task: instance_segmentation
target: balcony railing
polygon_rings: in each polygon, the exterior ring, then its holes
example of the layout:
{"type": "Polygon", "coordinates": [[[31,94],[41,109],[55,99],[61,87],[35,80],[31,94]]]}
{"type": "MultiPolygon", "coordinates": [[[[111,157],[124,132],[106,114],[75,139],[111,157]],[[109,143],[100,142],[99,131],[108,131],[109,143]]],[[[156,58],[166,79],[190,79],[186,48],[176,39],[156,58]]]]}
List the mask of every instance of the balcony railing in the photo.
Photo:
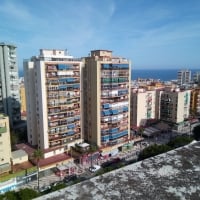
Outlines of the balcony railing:
{"type": "Polygon", "coordinates": [[[0,134],[3,133],[7,132],[7,127],[6,126],[4,127],[0,127],[0,134]]]}

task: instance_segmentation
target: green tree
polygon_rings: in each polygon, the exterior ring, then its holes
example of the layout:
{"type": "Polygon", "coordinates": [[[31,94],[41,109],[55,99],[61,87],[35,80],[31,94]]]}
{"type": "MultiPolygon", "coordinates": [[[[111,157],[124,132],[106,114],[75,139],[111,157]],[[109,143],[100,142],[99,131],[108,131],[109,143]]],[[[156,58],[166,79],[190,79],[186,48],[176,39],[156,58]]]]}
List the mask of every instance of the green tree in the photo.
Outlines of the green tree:
{"type": "Polygon", "coordinates": [[[143,151],[139,154],[139,158],[137,159],[141,160],[154,156],[158,155],[159,154],[164,153],[172,149],[170,148],[172,147],[170,147],[166,145],[159,145],[156,144],[152,145],[142,150],[143,151]]]}
{"type": "Polygon", "coordinates": [[[179,136],[170,141],[167,145],[171,147],[172,148],[176,148],[189,144],[191,141],[192,143],[193,138],[192,138],[188,136],[179,136]]]}
{"type": "Polygon", "coordinates": [[[22,189],[17,192],[18,194],[18,199],[23,200],[30,200],[39,196],[37,192],[36,191],[29,188],[24,188],[26,189],[22,189]]]}
{"type": "Polygon", "coordinates": [[[200,139],[200,125],[199,125],[195,127],[194,126],[193,132],[193,136],[195,140],[199,141],[200,139]]]}
{"type": "Polygon", "coordinates": [[[141,126],[140,128],[139,126],[138,132],[141,138],[143,135],[144,129],[145,128],[141,126]]]}
{"type": "Polygon", "coordinates": [[[5,200],[19,200],[19,199],[16,192],[14,191],[9,191],[4,194],[0,196],[0,199],[5,200]]]}
{"type": "Polygon", "coordinates": [[[40,187],[39,184],[39,164],[40,160],[43,156],[43,152],[39,149],[35,150],[33,153],[33,157],[36,161],[37,167],[37,180],[38,186],[37,184],[38,190],[38,192],[40,187]]]}

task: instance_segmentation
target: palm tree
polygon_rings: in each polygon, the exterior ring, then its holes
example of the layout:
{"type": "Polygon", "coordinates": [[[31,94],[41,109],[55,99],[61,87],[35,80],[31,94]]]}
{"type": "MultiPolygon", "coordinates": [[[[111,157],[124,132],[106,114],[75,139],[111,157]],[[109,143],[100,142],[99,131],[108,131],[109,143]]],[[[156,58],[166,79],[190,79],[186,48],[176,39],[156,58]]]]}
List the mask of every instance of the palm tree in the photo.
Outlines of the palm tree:
{"type": "Polygon", "coordinates": [[[33,158],[36,159],[37,167],[37,180],[38,184],[37,187],[39,192],[39,162],[42,157],[43,157],[43,152],[39,149],[38,149],[34,151],[33,154],[33,158]]]}

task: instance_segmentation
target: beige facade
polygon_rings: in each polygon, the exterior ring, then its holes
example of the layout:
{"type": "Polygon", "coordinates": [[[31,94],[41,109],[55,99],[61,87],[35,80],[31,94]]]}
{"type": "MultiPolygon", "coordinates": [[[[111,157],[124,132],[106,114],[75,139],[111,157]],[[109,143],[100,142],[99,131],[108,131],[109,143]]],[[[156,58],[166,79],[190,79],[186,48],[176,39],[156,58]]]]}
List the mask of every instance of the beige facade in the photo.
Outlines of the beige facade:
{"type": "Polygon", "coordinates": [[[22,115],[24,113],[26,113],[26,99],[25,88],[24,83],[20,83],[20,99],[21,107],[21,111],[22,115]]]}
{"type": "Polygon", "coordinates": [[[145,126],[147,121],[148,120],[157,118],[156,117],[156,90],[151,90],[153,91],[142,89],[132,89],[131,94],[131,126],[134,127],[145,126]]]}
{"type": "Polygon", "coordinates": [[[161,96],[160,105],[160,119],[166,121],[178,124],[182,122],[189,117],[190,109],[190,100],[191,90],[186,90],[182,91],[178,89],[177,90],[171,89],[166,89],[166,90],[162,92],[161,96]]]}
{"type": "Polygon", "coordinates": [[[129,139],[130,135],[130,85],[131,77],[130,72],[131,66],[129,60],[119,57],[112,57],[112,51],[104,50],[97,50],[91,51],[91,55],[92,56],[85,58],[85,62],[83,78],[84,84],[84,137],[87,142],[95,144],[99,146],[110,146],[121,143],[129,139]]]}
{"type": "Polygon", "coordinates": [[[81,107],[81,74],[82,62],[79,60],[65,54],[64,50],[40,50],[40,55],[37,57],[33,57],[31,60],[24,63],[25,85],[26,90],[27,112],[28,142],[33,145],[36,145],[45,152],[45,157],[48,157],[69,151],[71,146],[82,141],[81,107]]]}
{"type": "Polygon", "coordinates": [[[11,150],[10,135],[9,122],[9,118],[6,116],[2,114],[0,114],[0,174],[10,171],[11,167],[11,150]]]}
{"type": "Polygon", "coordinates": [[[195,115],[200,115],[200,88],[195,88],[197,89],[193,89],[191,92],[191,100],[190,109],[190,113],[192,116],[195,115]]]}
{"type": "Polygon", "coordinates": [[[18,164],[25,162],[29,161],[28,160],[28,154],[23,150],[15,150],[17,151],[13,151],[12,154],[12,160],[13,164],[12,162],[13,165],[18,164]]]}

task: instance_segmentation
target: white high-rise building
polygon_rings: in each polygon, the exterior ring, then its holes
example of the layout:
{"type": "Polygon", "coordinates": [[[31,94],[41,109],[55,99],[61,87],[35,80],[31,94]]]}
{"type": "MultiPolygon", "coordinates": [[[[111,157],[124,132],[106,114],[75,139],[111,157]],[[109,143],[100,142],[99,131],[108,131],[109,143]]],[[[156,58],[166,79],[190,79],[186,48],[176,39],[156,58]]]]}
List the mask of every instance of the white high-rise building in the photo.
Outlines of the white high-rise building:
{"type": "Polygon", "coordinates": [[[189,84],[191,81],[191,71],[189,70],[180,70],[179,72],[178,70],[177,78],[179,86],[180,85],[189,84]]]}
{"type": "Polygon", "coordinates": [[[66,52],[62,50],[47,50],[41,49],[39,57],[33,57],[29,60],[24,60],[24,65],[25,87],[26,91],[27,113],[28,141],[31,145],[36,145],[45,152],[44,157],[48,157],[69,151],[71,146],[73,146],[77,143],[82,142],[81,105],[81,73],[82,63],[79,59],[75,59],[71,56],[65,54],[66,52]]]}
{"type": "Polygon", "coordinates": [[[193,79],[194,83],[200,84],[200,71],[196,72],[195,72],[193,76],[193,79]]]}
{"type": "Polygon", "coordinates": [[[21,121],[20,106],[19,83],[18,72],[17,60],[16,51],[16,46],[8,44],[2,43],[0,43],[0,83],[1,81],[0,88],[0,113],[4,113],[9,116],[10,124],[12,128],[17,122],[21,121]]]}

